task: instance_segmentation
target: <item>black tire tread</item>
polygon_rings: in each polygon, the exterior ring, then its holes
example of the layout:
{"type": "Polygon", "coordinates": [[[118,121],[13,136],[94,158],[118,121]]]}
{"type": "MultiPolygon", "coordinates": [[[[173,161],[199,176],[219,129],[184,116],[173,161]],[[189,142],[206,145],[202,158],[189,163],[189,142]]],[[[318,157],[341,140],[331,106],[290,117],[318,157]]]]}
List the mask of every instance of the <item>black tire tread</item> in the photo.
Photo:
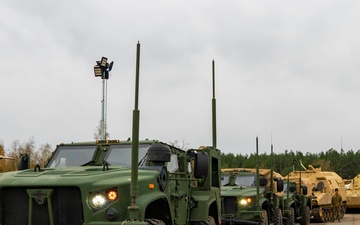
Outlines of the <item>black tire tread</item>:
{"type": "Polygon", "coordinates": [[[310,210],[309,206],[303,206],[300,208],[301,218],[299,223],[301,224],[299,225],[309,225],[310,223],[310,210]]]}

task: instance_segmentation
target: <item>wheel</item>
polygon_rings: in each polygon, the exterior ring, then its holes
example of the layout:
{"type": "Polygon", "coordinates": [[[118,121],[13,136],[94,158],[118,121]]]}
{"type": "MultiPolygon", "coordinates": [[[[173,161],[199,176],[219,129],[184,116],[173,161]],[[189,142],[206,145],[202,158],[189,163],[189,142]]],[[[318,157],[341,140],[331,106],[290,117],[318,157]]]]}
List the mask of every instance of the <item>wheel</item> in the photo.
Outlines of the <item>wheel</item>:
{"type": "Polygon", "coordinates": [[[323,211],[322,208],[318,207],[320,208],[317,208],[313,209],[313,215],[316,222],[320,222],[321,223],[325,222],[324,219],[323,211]]]}
{"type": "Polygon", "coordinates": [[[285,218],[284,219],[284,225],[294,225],[295,223],[295,213],[294,208],[291,208],[290,211],[289,215],[285,218]]]}
{"type": "Polygon", "coordinates": [[[216,225],[216,223],[213,217],[211,216],[209,216],[207,221],[200,221],[191,223],[191,224],[196,225],[216,225]]]}
{"type": "Polygon", "coordinates": [[[283,223],[282,212],[280,208],[275,208],[274,211],[274,215],[273,219],[274,225],[282,225],[283,223]]]}
{"type": "Polygon", "coordinates": [[[310,210],[309,206],[302,206],[300,209],[301,218],[300,221],[300,225],[309,225],[310,223],[310,210]]]}
{"type": "Polygon", "coordinates": [[[161,220],[152,218],[150,219],[145,219],[146,222],[150,225],[165,225],[165,223],[161,220]]]}
{"type": "Polygon", "coordinates": [[[266,210],[262,210],[263,214],[263,218],[261,218],[260,222],[259,220],[259,225],[268,225],[269,224],[268,215],[266,210]]]}

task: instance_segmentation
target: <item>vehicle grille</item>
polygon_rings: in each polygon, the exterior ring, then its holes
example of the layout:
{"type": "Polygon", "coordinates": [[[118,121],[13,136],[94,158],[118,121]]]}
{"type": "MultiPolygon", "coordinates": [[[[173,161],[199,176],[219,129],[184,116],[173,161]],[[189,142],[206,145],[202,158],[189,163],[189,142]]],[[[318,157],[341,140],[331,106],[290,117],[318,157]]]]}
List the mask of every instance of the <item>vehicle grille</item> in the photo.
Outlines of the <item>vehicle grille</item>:
{"type": "Polygon", "coordinates": [[[53,193],[51,197],[51,203],[54,225],[80,225],[84,223],[83,214],[81,196],[80,190],[78,188],[70,187],[48,187],[44,188],[40,187],[35,188],[15,187],[10,187],[2,189],[1,194],[2,199],[1,204],[1,225],[29,225],[29,214],[32,218],[32,225],[46,225],[50,224],[50,219],[48,203],[40,204],[35,201],[34,198],[30,198],[26,190],[37,189],[53,189],[53,193]],[[30,214],[29,199],[32,201],[32,211],[30,214]]]}
{"type": "Polygon", "coordinates": [[[223,200],[223,210],[222,208],[223,212],[221,213],[226,214],[236,214],[237,212],[237,201],[236,197],[224,197],[223,200]]]}

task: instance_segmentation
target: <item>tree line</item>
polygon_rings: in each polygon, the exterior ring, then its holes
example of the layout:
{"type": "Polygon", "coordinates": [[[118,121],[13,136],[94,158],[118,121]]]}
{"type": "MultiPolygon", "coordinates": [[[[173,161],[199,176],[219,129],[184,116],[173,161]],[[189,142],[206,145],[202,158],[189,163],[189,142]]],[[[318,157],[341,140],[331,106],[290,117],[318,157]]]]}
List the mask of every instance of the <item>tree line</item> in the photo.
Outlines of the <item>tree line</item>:
{"type": "Polygon", "coordinates": [[[295,167],[295,170],[303,170],[300,164],[300,161],[307,169],[309,165],[311,165],[316,168],[321,167],[322,171],[330,171],[335,172],[344,179],[353,179],[356,175],[360,173],[360,168],[359,164],[360,160],[360,150],[355,151],[351,150],[345,152],[343,149],[339,151],[332,148],[324,152],[316,153],[310,153],[308,152],[305,154],[299,151],[285,150],[284,153],[277,154],[273,153],[272,155],[264,153],[257,156],[256,154],[245,155],[229,153],[226,154],[222,153],[221,164],[222,168],[255,168],[257,164],[261,168],[272,169],[284,176],[291,172],[295,167]]]}
{"type": "MultiPolygon", "coordinates": [[[[221,168],[237,168],[241,167],[246,168],[255,168],[257,164],[261,168],[273,169],[274,171],[278,172],[283,176],[285,176],[294,169],[298,170],[302,169],[300,162],[307,167],[311,165],[316,168],[321,167],[322,171],[331,171],[335,172],[344,179],[352,179],[358,174],[360,174],[360,168],[359,164],[360,160],[360,150],[355,151],[349,150],[345,152],[343,149],[339,151],[332,148],[324,152],[316,153],[303,153],[299,151],[286,150],[282,153],[278,154],[274,153],[272,155],[264,153],[257,155],[253,153],[249,155],[236,154],[230,153],[222,153],[221,164],[221,168]]],[[[30,155],[30,168],[34,168],[37,164],[44,168],[53,151],[52,146],[47,143],[37,147],[33,138],[31,138],[25,142],[21,142],[18,140],[14,141],[9,149],[5,149],[3,144],[0,140],[0,155],[10,157],[13,159],[0,159],[0,172],[13,171],[17,169],[17,163],[21,154],[26,154],[30,155]]],[[[183,139],[182,143],[177,141],[170,143],[178,147],[186,149],[186,144],[183,139]]]]}
{"type": "Polygon", "coordinates": [[[30,157],[30,168],[34,168],[37,164],[44,168],[48,160],[51,156],[53,150],[50,144],[46,143],[47,144],[42,144],[37,148],[34,138],[30,138],[27,142],[21,142],[18,140],[13,141],[10,149],[5,149],[4,144],[0,141],[0,155],[9,157],[12,159],[0,159],[0,172],[5,172],[17,170],[17,166],[18,160],[21,154],[28,154],[30,157]]]}

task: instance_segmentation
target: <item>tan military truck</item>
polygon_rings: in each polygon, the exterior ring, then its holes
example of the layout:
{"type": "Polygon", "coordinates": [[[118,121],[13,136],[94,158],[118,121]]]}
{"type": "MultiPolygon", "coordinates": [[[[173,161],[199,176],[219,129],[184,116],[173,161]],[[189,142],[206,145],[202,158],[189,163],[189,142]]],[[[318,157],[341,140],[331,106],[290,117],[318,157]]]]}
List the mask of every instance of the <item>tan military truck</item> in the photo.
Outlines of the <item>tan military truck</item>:
{"type": "Polygon", "coordinates": [[[300,172],[302,178],[306,178],[310,180],[312,185],[312,200],[311,204],[312,206],[311,215],[316,222],[324,222],[331,221],[333,217],[331,206],[331,199],[335,192],[335,188],[338,188],[339,193],[342,197],[343,201],[341,208],[341,219],[344,215],[346,210],[346,191],[345,184],[343,180],[337,173],[329,171],[322,171],[321,168],[315,168],[310,164],[307,170],[303,165],[304,171],[296,171],[289,173],[289,177],[296,177],[300,176],[300,172]]]}
{"type": "Polygon", "coordinates": [[[346,185],[347,190],[346,191],[346,201],[347,199],[346,206],[348,208],[360,208],[360,174],[358,174],[347,184],[346,185]]]}

